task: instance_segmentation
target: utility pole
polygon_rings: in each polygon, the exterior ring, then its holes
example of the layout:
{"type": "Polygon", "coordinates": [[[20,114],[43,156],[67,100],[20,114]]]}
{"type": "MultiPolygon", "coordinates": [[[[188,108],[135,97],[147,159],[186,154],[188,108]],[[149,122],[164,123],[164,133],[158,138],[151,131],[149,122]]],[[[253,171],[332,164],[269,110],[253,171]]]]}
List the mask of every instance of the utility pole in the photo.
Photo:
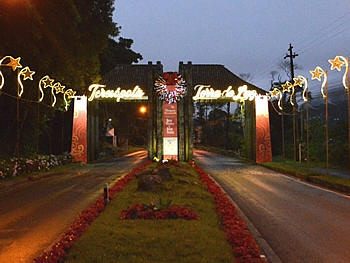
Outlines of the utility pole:
{"type": "MultiPolygon", "coordinates": [[[[294,104],[293,107],[293,136],[294,156],[294,160],[296,163],[297,159],[297,152],[299,139],[298,138],[298,130],[297,126],[298,124],[297,119],[296,98],[295,94],[294,94],[292,99],[294,104]]],[[[289,44],[289,50],[288,48],[289,54],[284,55],[284,59],[289,58],[290,58],[291,81],[291,83],[294,83],[294,66],[293,59],[299,55],[294,52],[293,54],[293,48],[292,44],[289,44]]]]}

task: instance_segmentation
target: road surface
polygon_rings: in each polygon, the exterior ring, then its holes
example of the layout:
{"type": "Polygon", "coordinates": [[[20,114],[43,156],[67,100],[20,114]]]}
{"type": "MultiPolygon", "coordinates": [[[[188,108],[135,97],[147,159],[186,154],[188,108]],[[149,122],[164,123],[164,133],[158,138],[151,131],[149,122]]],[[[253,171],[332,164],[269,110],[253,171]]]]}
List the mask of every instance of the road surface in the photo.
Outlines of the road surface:
{"type": "Polygon", "coordinates": [[[44,178],[38,181],[25,181],[17,184],[7,185],[0,185],[0,263],[11,263],[32,262],[34,258],[53,245],[67,229],[79,213],[86,208],[102,194],[105,183],[111,183],[137,165],[144,161],[147,156],[147,152],[141,151],[108,162],[89,164],[85,166],[76,168],[70,171],[44,178]]]}
{"type": "Polygon", "coordinates": [[[253,224],[270,246],[283,262],[298,263],[302,262],[309,263],[350,263],[350,197],[318,188],[259,166],[246,164],[236,159],[202,151],[196,149],[194,156],[199,165],[209,173],[227,192],[253,224]]]}

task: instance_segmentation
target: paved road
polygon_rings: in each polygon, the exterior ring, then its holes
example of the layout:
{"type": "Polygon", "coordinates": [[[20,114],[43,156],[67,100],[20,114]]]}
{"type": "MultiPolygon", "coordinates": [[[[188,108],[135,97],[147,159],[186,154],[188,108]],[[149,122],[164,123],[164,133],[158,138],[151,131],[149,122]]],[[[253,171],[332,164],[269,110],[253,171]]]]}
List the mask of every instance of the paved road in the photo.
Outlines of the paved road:
{"type": "Polygon", "coordinates": [[[102,194],[104,184],[113,182],[120,176],[127,172],[147,158],[145,151],[140,151],[122,158],[116,159],[112,161],[101,163],[90,164],[83,167],[75,168],[69,172],[55,175],[33,182],[27,181],[6,187],[1,184],[0,193],[0,263],[9,263],[32,262],[33,259],[51,246],[63,233],[72,222],[79,212],[86,208],[102,194]]]}
{"type": "Polygon", "coordinates": [[[298,263],[302,262],[311,263],[350,263],[350,197],[325,190],[306,184],[259,166],[244,164],[235,159],[197,150],[194,155],[198,163],[221,184],[262,235],[271,247],[283,262],[289,262],[298,263]]]}

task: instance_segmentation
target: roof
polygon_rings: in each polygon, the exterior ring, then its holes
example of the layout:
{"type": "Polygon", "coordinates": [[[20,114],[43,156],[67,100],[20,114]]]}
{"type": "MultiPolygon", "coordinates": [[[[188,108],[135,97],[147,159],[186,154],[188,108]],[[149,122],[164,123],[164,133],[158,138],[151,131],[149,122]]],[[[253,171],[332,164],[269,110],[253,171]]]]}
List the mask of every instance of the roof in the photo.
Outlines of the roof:
{"type": "Polygon", "coordinates": [[[248,89],[255,90],[260,94],[266,94],[266,91],[257,87],[256,86],[245,81],[233,73],[229,70],[223,65],[217,64],[184,64],[180,62],[179,69],[180,73],[182,68],[184,70],[191,68],[192,72],[192,82],[194,86],[199,85],[209,85],[216,89],[224,90],[231,86],[235,89],[243,85],[247,85],[248,89]]]}
{"type": "Polygon", "coordinates": [[[155,64],[150,64],[122,65],[118,65],[112,70],[108,73],[103,76],[101,83],[106,85],[110,89],[115,89],[120,86],[123,89],[132,89],[137,85],[141,87],[147,93],[147,87],[149,83],[154,83],[154,79],[159,75],[155,72],[162,72],[162,65],[159,63],[155,64]],[[153,71],[152,75],[148,75],[151,70],[153,71]],[[151,79],[148,78],[151,76],[151,79]]]}

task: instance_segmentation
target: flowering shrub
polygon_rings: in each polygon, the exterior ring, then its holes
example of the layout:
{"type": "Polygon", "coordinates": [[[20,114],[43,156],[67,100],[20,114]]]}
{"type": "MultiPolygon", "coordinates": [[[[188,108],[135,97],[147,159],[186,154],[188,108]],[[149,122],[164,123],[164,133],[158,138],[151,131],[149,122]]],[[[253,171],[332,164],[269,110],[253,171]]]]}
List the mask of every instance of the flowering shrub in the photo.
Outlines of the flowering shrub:
{"type": "Polygon", "coordinates": [[[13,177],[34,172],[41,171],[48,171],[53,167],[71,162],[72,159],[69,153],[62,155],[41,155],[31,158],[18,158],[14,157],[8,160],[0,160],[0,179],[8,177],[13,177]]]}
{"type": "Polygon", "coordinates": [[[260,253],[259,248],[255,241],[253,237],[249,232],[244,222],[239,218],[236,207],[232,203],[227,196],[215,182],[198,166],[192,161],[190,164],[195,168],[202,182],[207,185],[207,190],[215,197],[216,210],[221,220],[226,236],[227,241],[231,244],[237,263],[265,263],[266,261],[260,258],[260,253]]]}
{"type": "MultiPolygon", "coordinates": [[[[87,209],[81,212],[77,218],[70,227],[68,231],[66,231],[57,243],[53,245],[49,251],[44,253],[40,256],[35,259],[34,258],[34,262],[41,263],[55,263],[63,261],[68,251],[72,246],[75,240],[77,240],[88,227],[98,216],[105,208],[104,201],[104,197],[102,196],[91,206],[87,209]]],[[[128,183],[135,175],[135,173],[141,170],[145,167],[151,163],[147,162],[132,170],[132,171],[117,181],[109,190],[109,195],[112,200],[117,193],[123,190],[128,183]]]]}
{"type": "Polygon", "coordinates": [[[155,205],[151,203],[150,205],[140,204],[135,204],[131,207],[129,207],[121,212],[120,219],[124,220],[125,219],[177,219],[194,220],[198,220],[198,215],[193,211],[187,208],[178,206],[170,206],[164,209],[158,209],[155,205]]]}

